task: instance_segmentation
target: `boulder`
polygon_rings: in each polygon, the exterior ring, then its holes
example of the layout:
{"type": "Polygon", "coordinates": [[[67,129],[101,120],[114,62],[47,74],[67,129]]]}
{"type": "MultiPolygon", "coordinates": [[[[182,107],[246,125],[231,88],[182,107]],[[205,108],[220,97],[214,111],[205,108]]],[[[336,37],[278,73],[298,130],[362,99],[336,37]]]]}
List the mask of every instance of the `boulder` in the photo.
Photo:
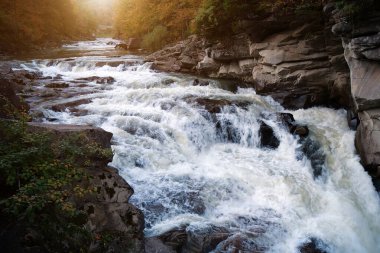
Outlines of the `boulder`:
{"type": "Polygon", "coordinates": [[[208,86],[210,84],[209,81],[202,80],[196,79],[195,78],[192,84],[194,86],[208,86]]]}
{"type": "Polygon", "coordinates": [[[314,238],[310,238],[310,239],[298,247],[299,252],[302,253],[329,253],[328,248],[328,247],[325,243],[318,239],[314,238]]]}
{"type": "Polygon", "coordinates": [[[313,177],[316,179],[324,174],[325,168],[324,164],[326,160],[326,156],[319,142],[311,137],[306,137],[308,138],[303,138],[298,141],[301,145],[299,149],[300,153],[300,157],[301,157],[305,156],[310,161],[312,169],[313,177]]]}
{"type": "Polygon", "coordinates": [[[276,149],[280,145],[280,141],[275,135],[273,128],[266,124],[266,123],[262,121],[260,125],[259,133],[260,143],[261,147],[273,149],[276,149]]]}
{"type": "Polygon", "coordinates": [[[152,65],[152,69],[161,71],[172,72],[176,72],[181,70],[182,63],[176,59],[174,58],[168,58],[162,61],[156,60],[155,60],[152,65]]]}
{"type": "Polygon", "coordinates": [[[255,244],[247,235],[241,234],[236,234],[232,236],[221,242],[213,252],[218,253],[230,252],[259,253],[263,253],[267,251],[268,249],[264,247],[261,247],[255,244]]]}
{"type": "Polygon", "coordinates": [[[145,238],[145,253],[176,253],[178,252],[174,250],[170,247],[166,245],[159,239],[155,237],[150,237],[152,238],[145,238]]]}
{"type": "Polygon", "coordinates": [[[173,252],[194,253],[207,253],[212,251],[216,249],[217,245],[228,238],[230,234],[226,228],[219,227],[212,225],[208,225],[210,226],[199,228],[194,228],[188,229],[186,225],[178,228],[175,228],[161,235],[152,238],[148,238],[148,243],[146,246],[146,253],[156,253],[155,248],[152,248],[152,245],[157,247],[159,251],[157,252],[162,252],[169,253],[173,252]],[[168,251],[161,251],[166,250],[168,251]]]}
{"type": "Polygon", "coordinates": [[[115,82],[115,79],[112,77],[104,77],[93,76],[89,77],[77,79],[79,81],[83,81],[94,82],[98,84],[111,84],[115,82]]]}
{"type": "Polygon", "coordinates": [[[212,98],[194,97],[190,96],[190,97],[185,98],[185,101],[189,103],[195,103],[205,109],[208,113],[212,114],[221,113],[223,107],[226,106],[233,106],[233,105],[244,108],[245,107],[250,104],[248,103],[250,102],[240,101],[232,101],[225,99],[212,98]]]}
{"type": "Polygon", "coordinates": [[[120,43],[116,45],[115,48],[115,49],[124,50],[128,50],[128,44],[124,43],[120,43]]]}
{"type": "Polygon", "coordinates": [[[210,76],[218,71],[221,65],[221,64],[217,62],[213,59],[209,57],[206,55],[202,61],[198,62],[198,63],[196,67],[197,71],[202,74],[206,74],[210,76]]]}
{"type": "Polygon", "coordinates": [[[80,111],[74,107],[76,107],[80,105],[91,103],[91,99],[78,99],[80,100],[76,100],[64,103],[52,105],[51,109],[54,111],[59,112],[63,112],[67,110],[78,113],[80,111]]]}
{"type": "Polygon", "coordinates": [[[68,88],[69,86],[69,84],[67,83],[49,83],[45,85],[45,87],[50,88],[57,88],[61,89],[64,88],[68,88]]]}
{"type": "Polygon", "coordinates": [[[334,34],[340,36],[344,36],[348,34],[353,30],[352,25],[347,22],[341,22],[332,26],[332,29],[331,29],[334,34]]]}
{"type": "Polygon", "coordinates": [[[164,244],[168,246],[176,252],[180,252],[182,247],[183,247],[187,240],[187,237],[186,226],[181,226],[183,227],[175,228],[173,229],[158,236],[158,237],[164,244]]]}
{"type": "Polygon", "coordinates": [[[141,40],[136,38],[129,38],[127,44],[127,49],[130,50],[136,50],[140,48],[141,46],[141,40]]]}
{"type": "Polygon", "coordinates": [[[250,41],[246,33],[233,36],[228,42],[223,42],[218,44],[213,47],[210,53],[210,57],[215,60],[218,61],[235,61],[243,59],[251,58],[250,49],[250,41]]]}

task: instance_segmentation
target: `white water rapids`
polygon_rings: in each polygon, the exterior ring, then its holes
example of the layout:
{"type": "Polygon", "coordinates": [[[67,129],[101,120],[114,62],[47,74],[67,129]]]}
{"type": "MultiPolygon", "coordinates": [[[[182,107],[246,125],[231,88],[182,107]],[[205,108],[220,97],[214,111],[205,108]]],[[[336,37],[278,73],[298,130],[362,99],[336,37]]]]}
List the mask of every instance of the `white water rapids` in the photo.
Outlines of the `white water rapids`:
{"type": "Polygon", "coordinates": [[[111,50],[112,40],[101,39],[94,42],[83,42],[66,47],[66,50],[88,50],[80,57],[50,60],[35,60],[24,63],[22,68],[42,72],[44,76],[59,77],[70,84],[69,88],[91,92],[74,98],[79,99],[89,98],[93,102],[77,107],[87,113],[78,117],[68,112],[53,112],[47,105],[74,100],[62,98],[58,101],[49,101],[39,104],[47,118],[56,118],[59,123],[86,124],[100,127],[114,134],[113,141],[114,158],[112,164],[136,191],[130,201],[143,211],[146,219],[146,236],[155,236],[182,225],[188,225],[187,231],[197,231],[212,225],[228,229],[231,236],[241,235],[248,251],[251,244],[270,252],[292,253],[309,238],[319,238],[327,251],[337,253],[359,252],[380,253],[380,201],[368,175],[360,164],[354,146],[354,132],[348,129],[344,111],[324,108],[291,111],[297,122],[309,126],[311,136],[320,143],[326,157],[323,176],[314,179],[310,161],[299,154],[300,143],[283,126],[272,117],[263,115],[285,110],[270,98],[256,95],[253,89],[240,89],[236,92],[225,90],[218,81],[210,80],[208,86],[193,86],[192,82],[196,77],[176,74],[160,73],[150,70],[150,63],[143,63],[138,56],[107,57],[98,55],[100,50],[111,50]],[[215,128],[215,121],[205,109],[193,102],[190,98],[209,98],[248,103],[248,107],[226,106],[216,116],[222,127],[222,134],[215,128]],[[281,142],[277,150],[260,148],[258,140],[259,118],[272,127],[281,142]],[[87,83],[87,87],[79,88],[75,80],[92,76],[114,78],[116,83],[108,84],[87,83]],[[222,135],[227,126],[238,135],[237,143],[228,142],[222,135]]]}

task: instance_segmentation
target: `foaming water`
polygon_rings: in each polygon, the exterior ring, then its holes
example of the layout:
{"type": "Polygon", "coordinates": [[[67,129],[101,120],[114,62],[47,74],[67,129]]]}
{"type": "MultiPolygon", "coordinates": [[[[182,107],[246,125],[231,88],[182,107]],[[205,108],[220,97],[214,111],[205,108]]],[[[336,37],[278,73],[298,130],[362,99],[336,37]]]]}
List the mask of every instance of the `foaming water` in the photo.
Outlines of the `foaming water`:
{"type": "MultiPolygon", "coordinates": [[[[77,107],[86,111],[86,115],[76,116],[68,112],[54,112],[45,107],[45,116],[52,116],[62,123],[95,125],[113,133],[114,158],[112,164],[136,191],[130,200],[145,213],[147,236],[155,236],[185,224],[190,232],[205,229],[211,225],[229,230],[230,238],[218,245],[216,252],[232,252],[232,248],[224,245],[228,240],[237,236],[244,239],[248,253],[258,247],[267,252],[296,252],[298,247],[309,238],[317,238],[322,241],[330,252],[380,252],[380,202],[369,177],[364,171],[354,150],[354,132],[347,127],[344,111],[321,108],[291,111],[297,122],[308,125],[313,138],[319,142],[326,157],[323,176],[315,178],[310,160],[300,154],[300,142],[283,127],[273,114],[285,110],[269,97],[258,96],[252,89],[240,89],[235,93],[221,89],[220,82],[209,80],[208,86],[192,86],[195,77],[155,72],[137,56],[107,57],[83,56],[54,60],[42,60],[25,63],[24,68],[41,71],[45,76],[58,77],[68,82],[93,76],[114,78],[115,82],[107,85],[90,82],[89,87],[93,92],[80,98],[90,98],[93,102],[77,107]],[[258,132],[262,121],[272,127],[281,145],[275,150],[260,147],[258,132]],[[197,102],[198,98],[230,101],[220,112],[211,113],[197,102]]],[[[79,43],[66,48],[102,48],[106,42],[101,40],[90,43],[79,43]]]]}

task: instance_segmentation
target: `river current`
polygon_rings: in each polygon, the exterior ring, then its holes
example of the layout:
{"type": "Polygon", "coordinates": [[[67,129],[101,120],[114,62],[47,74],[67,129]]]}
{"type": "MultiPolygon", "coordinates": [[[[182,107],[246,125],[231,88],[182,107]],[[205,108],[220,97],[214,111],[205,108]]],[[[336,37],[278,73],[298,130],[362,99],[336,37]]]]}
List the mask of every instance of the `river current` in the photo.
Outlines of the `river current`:
{"type": "Polygon", "coordinates": [[[333,253],[376,253],[380,252],[380,201],[369,176],[361,166],[354,147],[354,133],[346,124],[345,111],[325,108],[313,108],[305,110],[287,111],[269,97],[258,96],[253,89],[243,88],[231,91],[220,81],[212,80],[205,86],[192,86],[195,76],[155,72],[138,56],[120,54],[113,50],[116,41],[109,39],[99,39],[95,41],[77,43],[63,47],[64,56],[24,61],[20,68],[42,72],[45,77],[55,77],[71,85],[61,93],[72,91],[82,95],[69,98],[62,97],[35,102],[33,108],[43,112],[45,122],[54,119],[54,123],[79,124],[97,126],[113,133],[113,145],[114,157],[111,166],[116,167],[135,191],[130,201],[144,212],[146,223],[145,233],[147,237],[159,235],[177,227],[186,226],[188,232],[207,231],[211,226],[227,229],[230,237],[216,246],[232,252],[225,244],[232,238],[239,236],[245,245],[246,252],[260,249],[266,252],[297,253],[297,247],[311,238],[316,238],[324,244],[319,246],[333,253]],[[298,123],[309,126],[310,136],[320,144],[320,152],[324,154],[323,171],[322,176],[314,177],[311,161],[300,153],[300,143],[297,137],[289,133],[281,123],[272,115],[277,112],[291,112],[298,123]],[[278,149],[260,148],[258,132],[261,120],[272,127],[280,143],[278,149]],[[220,112],[212,115],[195,101],[199,98],[233,101],[233,104],[224,106],[220,112]],[[81,113],[51,111],[51,105],[78,100],[91,99],[90,103],[77,106],[81,113]],[[114,78],[115,82],[111,84],[103,84],[88,80],[80,88],[78,80],[93,76],[114,78]],[[229,141],[225,134],[232,129],[235,141],[229,141]],[[244,102],[245,108],[234,105],[244,102]]]}

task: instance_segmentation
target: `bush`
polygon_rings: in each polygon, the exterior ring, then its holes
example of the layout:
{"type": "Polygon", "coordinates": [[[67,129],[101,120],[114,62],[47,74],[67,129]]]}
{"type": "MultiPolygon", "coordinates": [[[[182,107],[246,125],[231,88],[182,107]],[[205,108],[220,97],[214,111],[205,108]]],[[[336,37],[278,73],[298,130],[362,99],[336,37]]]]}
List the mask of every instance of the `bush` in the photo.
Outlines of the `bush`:
{"type": "Polygon", "coordinates": [[[0,204],[2,216],[2,222],[7,223],[13,220],[23,227],[36,232],[37,236],[30,242],[32,246],[40,246],[44,252],[83,252],[87,251],[91,242],[91,234],[84,226],[87,221],[87,214],[76,205],[74,199],[80,199],[96,192],[89,186],[83,186],[81,182],[89,180],[84,168],[90,165],[88,160],[83,158],[91,159],[95,157],[107,157],[111,156],[111,151],[101,148],[98,144],[89,142],[84,144],[81,134],[74,135],[61,141],[51,141],[55,138],[51,134],[29,130],[25,120],[15,121],[9,121],[1,120],[0,125],[0,172],[2,176],[0,180],[0,186],[2,194],[0,204]]]}
{"type": "Polygon", "coordinates": [[[169,33],[167,28],[164,26],[159,25],[154,28],[153,31],[145,35],[142,42],[143,47],[151,50],[155,50],[159,49],[165,45],[167,41],[167,37],[169,33]]]}
{"type": "Polygon", "coordinates": [[[338,1],[337,2],[337,7],[342,11],[344,16],[346,16],[349,20],[354,21],[355,19],[359,18],[363,15],[374,6],[376,1],[372,0],[364,0],[360,1],[352,0],[340,0],[338,1]]]}

